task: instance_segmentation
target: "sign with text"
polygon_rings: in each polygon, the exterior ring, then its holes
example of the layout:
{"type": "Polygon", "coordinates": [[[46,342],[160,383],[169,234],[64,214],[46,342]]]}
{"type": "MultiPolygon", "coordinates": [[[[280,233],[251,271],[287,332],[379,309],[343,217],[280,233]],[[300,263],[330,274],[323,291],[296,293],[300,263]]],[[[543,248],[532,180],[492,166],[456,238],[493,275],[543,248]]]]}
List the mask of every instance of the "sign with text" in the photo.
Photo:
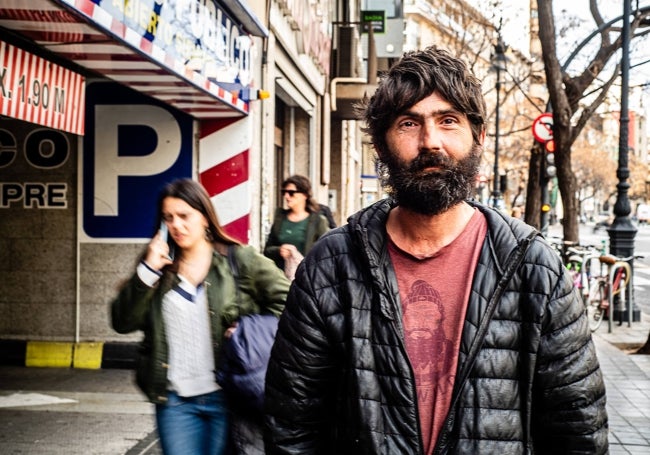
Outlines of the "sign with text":
{"type": "Polygon", "coordinates": [[[0,115],[6,116],[79,135],[84,135],[85,79],[80,75],[0,40],[0,115]]]}
{"type": "Polygon", "coordinates": [[[82,217],[84,241],[97,241],[101,239],[149,239],[154,231],[158,193],[166,183],[181,177],[192,177],[193,149],[193,117],[113,82],[92,82],[87,87],[88,100],[86,117],[87,133],[83,140],[82,178],[82,217]]]}
{"type": "Polygon", "coordinates": [[[369,10],[361,11],[362,33],[369,33],[369,27],[372,26],[373,33],[385,33],[385,11],[374,10],[370,11],[369,10]]]}
{"type": "Polygon", "coordinates": [[[0,135],[0,204],[0,216],[9,216],[1,209],[22,209],[29,210],[52,209],[69,209],[69,185],[77,162],[72,161],[74,147],[72,134],[17,120],[7,118],[1,122],[0,135]]]}
{"type": "Polygon", "coordinates": [[[231,17],[216,0],[177,0],[95,1],[93,6],[83,7],[84,3],[77,0],[63,0],[71,7],[87,15],[99,25],[156,60],[162,65],[184,77],[186,70],[195,71],[218,84],[222,83],[227,84],[237,83],[244,87],[249,86],[252,80],[251,63],[251,52],[252,40],[231,17]]]}

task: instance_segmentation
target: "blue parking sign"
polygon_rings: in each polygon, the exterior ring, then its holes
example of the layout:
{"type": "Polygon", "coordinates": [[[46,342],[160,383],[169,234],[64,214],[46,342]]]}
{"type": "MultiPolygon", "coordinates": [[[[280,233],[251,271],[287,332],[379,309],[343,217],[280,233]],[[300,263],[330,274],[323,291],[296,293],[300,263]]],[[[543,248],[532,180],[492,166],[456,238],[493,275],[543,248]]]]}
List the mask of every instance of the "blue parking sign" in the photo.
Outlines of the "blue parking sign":
{"type": "Polygon", "coordinates": [[[150,238],[155,230],[155,216],[158,193],[165,184],[176,178],[192,176],[193,150],[193,118],[171,107],[114,82],[90,82],[86,89],[86,133],[83,139],[82,168],[82,214],[84,234],[91,239],[139,239],[150,238]]]}

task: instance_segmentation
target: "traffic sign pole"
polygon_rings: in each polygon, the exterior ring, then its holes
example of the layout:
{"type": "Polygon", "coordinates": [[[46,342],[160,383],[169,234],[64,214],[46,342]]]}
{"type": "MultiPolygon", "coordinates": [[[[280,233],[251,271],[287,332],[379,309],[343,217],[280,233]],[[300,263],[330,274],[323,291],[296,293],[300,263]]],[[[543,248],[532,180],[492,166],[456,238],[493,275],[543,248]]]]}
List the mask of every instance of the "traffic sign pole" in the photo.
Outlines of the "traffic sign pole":
{"type": "Polygon", "coordinates": [[[541,166],[540,179],[541,190],[540,223],[540,229],[543,234],[547,234],[549,225],[550,215],[549,194],[548,185],[550,178],[548,174],[549,166],[555,168],[554,164],[548,163],[548,159],[549,151],[548,146],[551,145],[554,153],[553,130],[553,114],[549,112],[545,112],[537,117],[532,124],[532,132],[535,140],[543,145],[542,154],[543,154],[541,166]]]}

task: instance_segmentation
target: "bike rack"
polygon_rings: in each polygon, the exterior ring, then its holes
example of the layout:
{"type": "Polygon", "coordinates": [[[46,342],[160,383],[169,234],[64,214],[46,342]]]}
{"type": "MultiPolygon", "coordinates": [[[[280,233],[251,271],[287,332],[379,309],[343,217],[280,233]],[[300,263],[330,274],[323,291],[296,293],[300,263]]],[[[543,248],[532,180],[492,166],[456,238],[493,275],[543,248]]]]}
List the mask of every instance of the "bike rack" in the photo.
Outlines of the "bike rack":
{"type": "MultiPolygon", "coordinates": [[[[611,265],[609,273],[609,286],[608,299],[609,303],[608,320],[608,333],[612,333],[612,329],[614,316],[614,299],[613,284],[616,271],[621,268],[624,268],[629,277],[629,281],[625,287],[625,291],[621,299],[621,306],[627,305],[628,315],[628,327],[631,327],[633,308],[634,303],[632,299],[633,279],[632,267],[628,262],[618,261],[612,265],[611,265]]],[[[625,310],[625,308],[621,308],[621,312],[625,310]]]]}

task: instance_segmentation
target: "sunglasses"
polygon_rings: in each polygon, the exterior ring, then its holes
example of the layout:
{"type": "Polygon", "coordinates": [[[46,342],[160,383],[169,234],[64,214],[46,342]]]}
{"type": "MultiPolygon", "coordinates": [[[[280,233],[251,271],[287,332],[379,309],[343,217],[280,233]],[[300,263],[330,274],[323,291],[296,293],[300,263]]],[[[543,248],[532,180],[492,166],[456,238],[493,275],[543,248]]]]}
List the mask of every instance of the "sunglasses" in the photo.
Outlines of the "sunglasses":
{"type": "Polygon", "coordinates": [[[287,190],[285,189],[281,190],[281,192],[282,195],[288,194],[291,198],[292,197],[297,193],[302,193],[302,191],[296,190],[287,190]]]}

